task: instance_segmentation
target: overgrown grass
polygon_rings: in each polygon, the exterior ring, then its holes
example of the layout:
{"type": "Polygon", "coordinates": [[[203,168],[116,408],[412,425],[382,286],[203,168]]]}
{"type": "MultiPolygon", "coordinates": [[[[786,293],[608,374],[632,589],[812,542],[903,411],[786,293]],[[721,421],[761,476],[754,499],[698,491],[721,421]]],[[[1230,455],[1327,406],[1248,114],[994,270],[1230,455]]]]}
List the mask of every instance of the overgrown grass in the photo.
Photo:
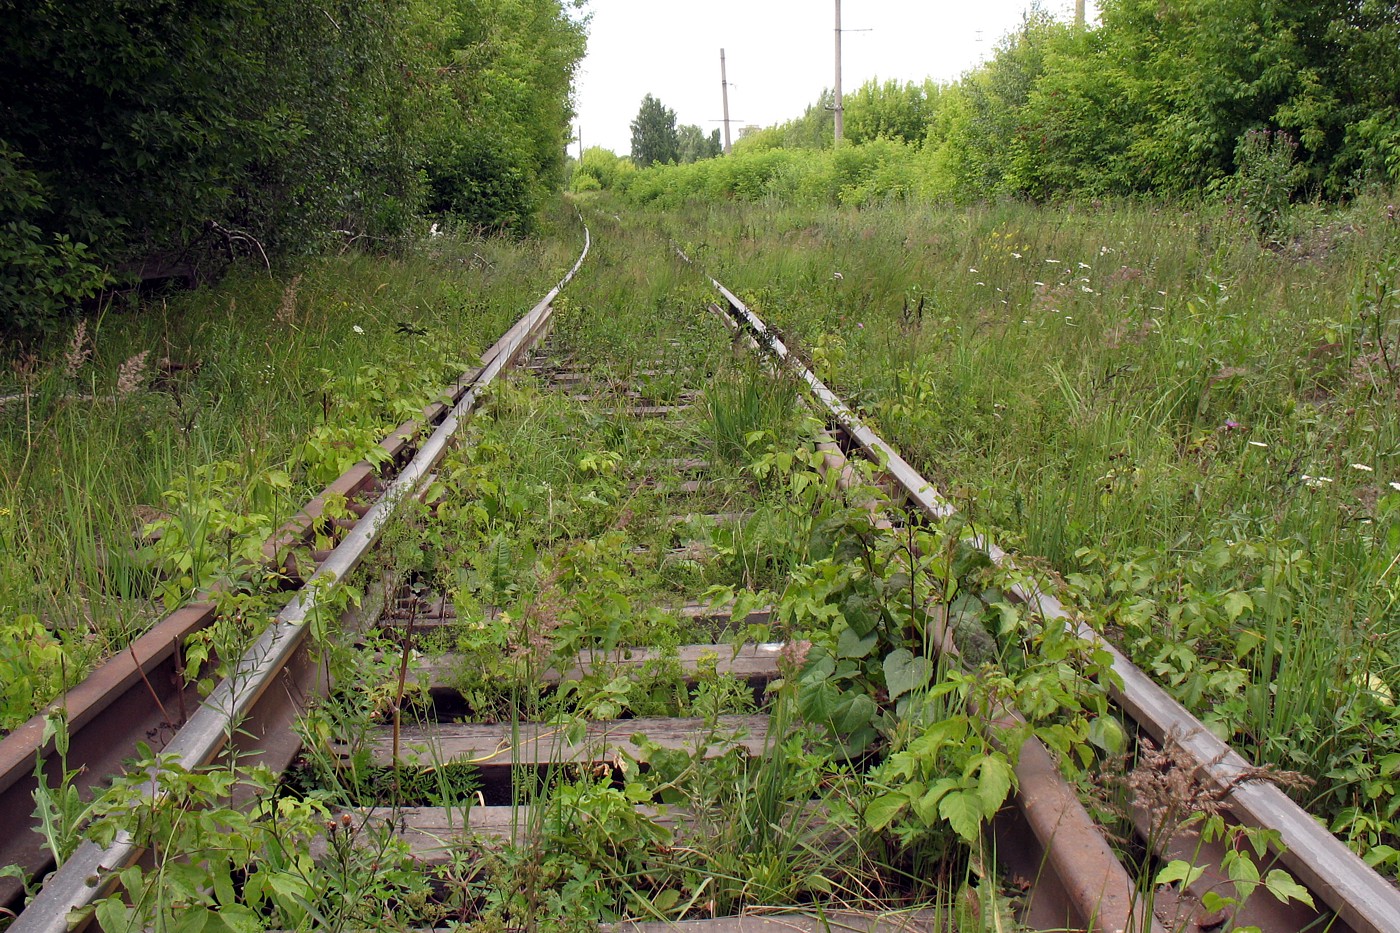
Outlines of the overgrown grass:
{"type": "MultiPolygon", "coordinates": [[[[552,353],[590,374],[546,392],[525,374],[496,389],[439,471],[444,499],[433,515],[389,536],[391,560],[456,606],[457,626],[431,643],[451,651],[462,707],[451,715],[488,722],[544,722],[580,742],[586,720],[665,715],[700,717],[710,730],[689,752],[638,738],[604,774],[563,763],[517,769],[509,803],[522,807],[513,839],[447,868],[465,895],[451,906],[454,919],[568,930],[616,919],[721,916],[758,907],[976,910],[962,928],[992,928],[1010,915],[995,872],[983,872],[978,834],[1010,790],[1010,752],[988,745],[988,725],[971,711],[986,700],[976,682],[928,660],[928,605],[954,577],[978,592],[986,562],[934,567],[957,551],[957,527],[918,533],[931,563],[911,569],[904,532],[876,532],[863,505],[869,490],[842,497],[823,473],[792,382],[731,345],[718,321],[704,311],[692,270],[670,267],[662,241],[649,231],[620,230],[599,238],[598,265],[577,280],[559,309],[552,353]],[[680,644],[713,643],[717,659],[739,643],[785,640],[783,679],[756,700],[749,684],[704,667],[684,679],[674,652],[680,644]],[[765,754],[703,752],[735,737],[718,717],[752,711],[770,715],[765,754]],[[694,401],[690,409],[656,421],[599,413],[649,398],[653,372],[673,379],[661,391],[694,401]],[[708,599],[732,606],[729,626],[718,632],[678,618],[676,607],[708,599]],[[706,489],[681,494],[669,472],[684,457],[707,460],[706,489]],[[554,687],[540,683],[541,672],[571,670],[582,651],[594,659],[592,672],[554,687]],[[660,658],[638,670],[597,660],[655,648],[660,658]],[[746,624],[747,607],[774,606],[770,623],[746,624]],[[929,723],[950,723],[959,740],[924,737],[929,723]],[[698,519],[706,512],[749,515],[740,521],[698,519]],[[676,556],[697,543],[707,554],[676,556]],[[934,787],[934,775],[963,775],[934,787]]],[[[1057,700],[1041,703],[1036,725],[1063,745],[1101,715],[1099,691],[1087,680],[1054,674],[1012,650],[1005,677],[983,672],[997,691],[1053,675],[1057,700]]],[[[318,768],[324,792],[363,804],[364,775],[329,761],[318,768]]],[[[374,662],[365,662],[345,703],[375,694],[374,662]]],[[[380,804],[411,803],[387,791],[380,804]]]]}
{"type": "Polygon", "coordinates": [[[558,239],[526,243],[434,237],[398,259],[350,254],[311,261],[300,273],[273,279],[264,272],[244,271],[209,289],[111,305],[55,342],[8,362],[0,383],[0,477],[0,629],[7,643],[26,631],[37,650],[6,651],[0,672],[0,730],[10,728],[86,674],[92,663],[143,630],[155,616],[199,588],[241,575],[264,536],[459,373],[566,270],[578,248],[577,226],[566,222],[558,239]]]}
{"type": "Polygon", "coordinates": [[[1400,867],[1388,785],[1399,749],[1390,728],[1400,676],[1396,610],[1400,491],[1400,299],[1400,225],[1386,204],[1363,199],[1343,209],[1297,207],[1282,221],[1279,245],[1264,249],[1243,220],[1219,208],[1140,204],[1029,206],[1005,204],[954,210],[912,205],[816,212],[767,203],[754,206],[696,205],[665,220],[693,255],[788,337],[977,523],[1066,580],[1084,608],[1148,670],[1254,760],[1304,772],[1320,782],[1304,801],[1329,817],[1335,829],[1390,870],[1400,867]]]}

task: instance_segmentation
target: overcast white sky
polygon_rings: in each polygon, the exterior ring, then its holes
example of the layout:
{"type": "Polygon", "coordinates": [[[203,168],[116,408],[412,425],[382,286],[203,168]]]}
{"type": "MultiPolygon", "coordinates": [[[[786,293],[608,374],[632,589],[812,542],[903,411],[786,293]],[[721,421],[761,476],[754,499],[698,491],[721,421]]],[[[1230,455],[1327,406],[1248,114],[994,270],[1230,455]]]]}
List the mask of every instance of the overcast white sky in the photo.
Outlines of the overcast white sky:
{"type": "MultiPolygon", "coordinates": [[[[625,156],[630,152],[630,125],[645,94],[651,93],[677,113],[678,123],[694,123],[708,131],[722,125],[720,48],[726,55],[733,138],[744,124],[766,126],[799,116],[834,79],[834,0],[588,0],[592,15],[587,54],[577,81],[576,124],[585,147],[599,145],[625,156]]],[[[1029,0],[843,0],[843,88],[852,91],[870,78],[952,81],[991,53],[1000,38],[1019,24],[1029,0]]],[[[1042,8],[1065,19],[1072,18],[1074,0],[1042,0],[1042,8]]],[[[1088,7],[1091,21],[1097,4],[1090,0],[1088,7]]]]}

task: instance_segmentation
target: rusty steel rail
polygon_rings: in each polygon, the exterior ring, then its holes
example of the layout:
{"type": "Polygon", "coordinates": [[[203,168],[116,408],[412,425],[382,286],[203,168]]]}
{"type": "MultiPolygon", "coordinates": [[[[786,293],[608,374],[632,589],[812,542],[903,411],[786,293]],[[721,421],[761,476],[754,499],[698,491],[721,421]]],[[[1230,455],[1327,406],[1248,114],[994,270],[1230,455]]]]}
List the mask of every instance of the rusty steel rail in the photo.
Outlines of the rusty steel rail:
{"type": "MultiPolygon", "coordinates": [[[[44,781],[56,787],[63,778],[53,739],[44,740],[49,716],[62,712],[69,732],[68,766],[71,773],[70,785],[86,796],[137,753],[138,742],[160,745],[166,733],[173,733],[202,701],[196,686],[183,676],[184,641],[213,622],[217,614],[217,588],[195,595],[194,600],[174,610],[121,651],[102,663],[91,675],[0,740],[0,826],[21,827],[31,818],[38,781],[36,766],[42,760],[44,781]]],[[[265,542],[260,552],[266,568],[299,577],[290,551],[311,541],[315,524],[333,496],[350,500],[372,489],[380,473],[379,467],[362,459],[315,496],[265,542]]],[[[410,456],[425,427],[435,426],[474,384],[482,370],[467,371],[442,391],[440,399],[425,406],[418,418],[404,422],[378,443],[388,461],[400,467],[410,456]]],[[[14,832],[0,837],[0,865],[16,865],[31,879],[53,868],[53,856],[38,833],[14,832]]],[[[23,886],[17,877],[0,877],[0,908],[19,909],[23,886]]],[[[482,355],[483,365],[488,364],[505,342],[500,340],[482,355]]]]}
{"type": "MultiPolygon", "coordinates": [[[[1110,697],[1156,742],[1174,741],[1193,761],[1198,772],[1219,789],[1229,791],[1224,798],[1234,816],[1246,825],[1277,831],[1282,848],[1276,854],[1285,867],[1352,930],[1362,933],[1395,933],[1400,930],[1400,892],[1274,784],[1245,777],[1253,770],[1247,761],[1092,628],[1069,613],[1058,600],[1031,581],[1013,586],[1011,595],[1047,620],[1055,621],[1110,655],[1112,669],[1122,685],[1110,684],[1110,697]]],[[[706,276],[727,302],[731,314],[754,336],[755,340],[805,383],[850,440],[891,477],[915,509],[930,520],[947,519],[957,510],[892,447],[872,431],[832,390],[791,352],[780,337],[719,281],[706,276]]],[[[1011,557],[983,534],[975,532],[969,543],[984,550],[997,565],[1015,568],[1011,557]]]]}
{"type": "MultiPolygon", "coordinates": [[[[319,609],[326,589],[353,571],[374,544],[399,503],[415,494],[447,451],[447,445],[474,410],[485,388],[545,331],[552,315],[552,302],[582,266],[592,243],[585,225],[583,250],[575,264],[544,298],[502,336],[484,358],[484,368],[381,496],[310,576],[237,663],[233,673],[215,688],[161,752],[178,767],[193,769],[207,765],[232,746],[247,752],[243,759],[284,766],[295,753],[298,744],[289,727],[311,691],[326,689],[307,651],[308,622],[319,609]]],[[[39,894],[10,927],[12,933],[63,933],[71,929],[69,914],[100,901],[110,890],[117,872],[141,856],[141,846],[125,831],[106,847],[87,841],[47,880],[39,894]]],[[[163,795],[153,774],[142,790],[153,803],[163,795]]]]}

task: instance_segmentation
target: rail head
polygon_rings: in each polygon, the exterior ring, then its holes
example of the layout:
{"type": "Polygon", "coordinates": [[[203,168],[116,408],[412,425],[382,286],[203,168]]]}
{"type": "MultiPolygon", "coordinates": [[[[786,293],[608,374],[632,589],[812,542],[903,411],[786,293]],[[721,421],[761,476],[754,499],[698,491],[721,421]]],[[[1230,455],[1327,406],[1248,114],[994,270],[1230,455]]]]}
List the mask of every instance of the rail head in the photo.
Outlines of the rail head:
{"type": "MultiPolygon", "coordinates": [[[[1400,892],[1274,784],[1238,779],[1249,767],[1248,762],[1125,656],[1033,582],[1014,586],[1011,595],[1047,620],[1056,622],[1109,653],[1116,682],[1109,685],[1110,697],[1158,742],[1171,737],[1193,760],[1200,773],[1229,792],[1226,799],[1242,823],[1278,831],[1282,846],[1279,856],[1286,867],[1356,933],[1397,933],[1400,929],[1400,892]]],[[[956,509],[892,447],[865,424],[738,296],[707,274],[737,322],[786,368],[808,385],[813,396],[871,460],[887,471],[918,511],[933,521],[956,515],[956,509]]],[[[999,565],[1014,569],[1012,557],[981,533],[971,541],[999,565]]],[[[678,249],[680,257],[688,263],[691,259],[678,249]]]]}
{"type": "MultiPolygon", "coordinates": [[[[449,442],[475,409],[484,390],[543,332],[553,313],[552,302],[582,266],[591,248],[591,235],[584,224],[584,248],[567,274],[487,351],[485,364],[474,382],[377,501],[357,523],[239,659],[232,674],[219,683],[162,752],[162,757],[185,769],[201,768],[214,760],[309,635],[308,619],[320,608],[326,588],[350,574],[376,542],[397,507],[418,490],[447,452],[449,442]]],[[[85,840],[64,864],[46,880],[40,892],[9,928],[14,933],[65,933],[73,928],[69,916],[95,904],[108,893],[118,872],[141,856],[139,841],[123,831],[106,847],[85,840]]],[[[154,803],[164,795],[154,776],[144,784],[143,794],[154,803]]]]}

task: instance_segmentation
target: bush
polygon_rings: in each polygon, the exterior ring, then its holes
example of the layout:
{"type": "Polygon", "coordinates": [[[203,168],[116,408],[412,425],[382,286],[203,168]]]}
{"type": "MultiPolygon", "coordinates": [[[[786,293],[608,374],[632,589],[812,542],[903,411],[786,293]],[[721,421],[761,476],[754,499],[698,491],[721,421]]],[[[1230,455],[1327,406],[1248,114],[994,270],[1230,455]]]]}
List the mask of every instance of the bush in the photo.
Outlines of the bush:
{"type": "Polygon", "coordinates": [[[48,212],[47,192],[36,174],[24,167],[21,155],[0,140],[0,217],[5,218],[0,224],[0,333],[28,336],[51,329],[58,320],[78,302],[97,293],[110,280],[105,271],[90,258],[87,246],[61,234],[46,235],[39,223],[48,212]]]}

